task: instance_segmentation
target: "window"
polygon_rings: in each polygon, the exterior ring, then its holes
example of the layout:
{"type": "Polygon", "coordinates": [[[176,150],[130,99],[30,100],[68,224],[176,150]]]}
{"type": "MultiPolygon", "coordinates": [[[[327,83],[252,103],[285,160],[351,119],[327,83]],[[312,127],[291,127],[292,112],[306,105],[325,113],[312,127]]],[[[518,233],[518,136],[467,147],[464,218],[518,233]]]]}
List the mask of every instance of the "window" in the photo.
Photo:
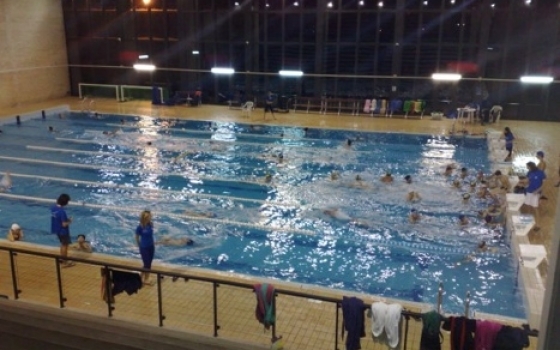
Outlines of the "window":
{"type": "Polygon", "coordinates": [[[379,30],[377,21],[378,15],[375,13],[366,13],[361,15],[360,28],[360,42],[375,42],[379,30]]]}

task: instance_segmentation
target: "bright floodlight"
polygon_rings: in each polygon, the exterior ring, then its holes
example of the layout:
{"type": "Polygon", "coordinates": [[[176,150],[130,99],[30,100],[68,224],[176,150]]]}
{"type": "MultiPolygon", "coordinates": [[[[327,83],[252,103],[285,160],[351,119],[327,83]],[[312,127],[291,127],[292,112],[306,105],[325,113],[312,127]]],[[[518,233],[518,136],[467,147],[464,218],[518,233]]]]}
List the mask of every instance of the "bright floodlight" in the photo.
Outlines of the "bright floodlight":
{"type": "Polygon", "coordinates": [[[140,54],[138,58],[141,59],[148,59],[149,57],[149,55],[143,54],[141,56],[140,54]]]}
{"type": "Polygon", "coordinates": [[[142,71],[154,71],[156,68],[156,66],[152,64],[134,64],[133,66],[135,70],[142,71]]]}
{"type": "Polygon", "coordinates": [[[524,83],[543,84],[548,84],[552,82],[554,80],[553,77],[547,76],[523,76],[519,79],[524,83]]]}
{"type": "Polygon", "coordinates": [[[279,73],[279,75],[283,76],[292,77],[299,77],[303,76],[303,72],[301,71],[284,70],[280,70],[279,73]]]}
{"type": "Polygon", "coordinates": [[[432,80],[445,81],[457,81],[461,79],[463,77],[459,74],[449,73],[436,73],[432,74],[432,80]]]}
{"type": "Polygon", "coordinates": [[[234,74],[235,70],[232,68],[225,68],[215,67],[211,69],[211,72],[215,74],[227,74],[229,75],[234,74]]]}

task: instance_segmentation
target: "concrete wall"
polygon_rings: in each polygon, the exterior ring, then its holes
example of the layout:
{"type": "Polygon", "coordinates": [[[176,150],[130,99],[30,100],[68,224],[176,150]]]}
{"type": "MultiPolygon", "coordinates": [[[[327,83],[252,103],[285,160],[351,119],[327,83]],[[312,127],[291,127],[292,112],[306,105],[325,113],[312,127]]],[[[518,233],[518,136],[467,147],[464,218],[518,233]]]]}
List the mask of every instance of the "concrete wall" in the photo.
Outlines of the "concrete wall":
{"type": "Polygon", "coordinates": [[[66,95],[69,87],[66,46],[61,0],[1,0],[0,5],[0,107],[14,107],[24,103],[41,101],[66,95]]]}

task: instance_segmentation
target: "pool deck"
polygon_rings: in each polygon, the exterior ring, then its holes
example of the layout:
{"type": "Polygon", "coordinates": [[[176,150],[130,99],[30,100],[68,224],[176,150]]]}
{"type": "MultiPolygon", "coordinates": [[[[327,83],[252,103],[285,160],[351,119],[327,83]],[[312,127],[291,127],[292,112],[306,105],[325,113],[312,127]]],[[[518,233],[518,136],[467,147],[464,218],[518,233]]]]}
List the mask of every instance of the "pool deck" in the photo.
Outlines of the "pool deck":
{"type": "MultiPolygon", "coordinates": [[[[232,110],[225,106],[204,105],[195,108],[182,106],[170,107],[154,107],[148,102],[135,101],[122,103],[111,100],[95,100],[95,110],[100,113],[115,113],[199,120],[228,121],[242,123],[327,128],[370,131],[416,133],[446,135],[452,127],[452,120],[432,120],[428,115],[421,120],[417,118],[324,115],[300,113],[276,114],[276,121],[269,114],[264,122],[262,109],[255,109],[248,118],[241,110],[232,110]]],[[[545,151],[549,180],[545,183],[544,193],[549,199],[541,202],[539,225],[542,229],[538,232],[530,232],[520,240],[520,244],[542,245],[547,253],[551,239],[555,207],[559,190],[553,186],[557,181],[560,123],[515,121],[503,120],[499,123],[488,126],[466,125],[471,133],[479,133],[490,129],[498,131],[508,125],[516,137],[514,160],[514,167],[521,167],[539,150],[545,151]]],[[[278,333],[286,335],[286,349],[331,349],[333,342],[334,316],[333,306],[328,303],[320,303],[293,297],[283,297],[278,299],[278,333]]],[[[211,285],[193,281],[188,282],[164,280],[162,285],[165,298],[164,311],[166,316],[165,327],[208,335],[212,335],[212,290],[211,285]]],[[[266,345],[270,337],[254,319],[255,297],[245,290],[224,286],[219,291],[221,337],[266,345]]],[[[108,309],[99,296],[99,269],[91,265],[79,264],[71,269],[63,269],[63,280],[68,309],[104,316],[108,309]]],[[[22,277],[19,282],[23,292],[20,300],[58,307],[59,300],[54,275],[54,263],[38,257],[19,255],[17,259],[17,268],[22,277]]],[[[157,308],[155,287],[147,287],[147,291],[131,296],[118,296],[114,318],[157,325],[157,308]]],[[[14,115],[68,104],[72,110],[82,110],[81,101],[77,98],[65,98],[40,103],[0,110],[0,118],[9,118],[4,122],[14,122],[14,115]]],[[[12,296],[8,257],[5,252],[0,252],[0,294],[12,296]]],[[[547,279],[546,260],[535,269],[531,270],[535,278],[527,278],[525,287],[541,290],[547,279]]],[[[419,349],[421,322],[411,321],[407,349],[419,349]]],[[[187,272],[239,280],[239,276],[208,271],[185,268],[187,272]]],[[[388,347],[373,341],[369,336],[362,339],[362,349],[384,349],[388,347]]],[[[107,260],[136,267],[138,262],[114,257],[102,256],[107,260]]],[[[51,248],[39,248],[29,244],[16,243],[15,246],[54,253],[58,250],[51,248]]],[[[313,292],[322,295],[340,297],[340,293],[323,289],[317,289],[313,292]]],[[[285,288],[307,288],[307,286],[274,282],[285,288]]],[[[421,311],[419,305],[403,303],[408,310],[421,311]]],[[[368,303],[375,301],[375,297],[359,295],[368,303]]],[[[532,339],[530,349],[536,349],[536,341],[532,339]]],[[[443,345],[444,350],[449,349],[449,344],[446,340],[443,345]]],[[[3,239],[0,244],[4,246],[11,244],[3,239]]],[[[244,281],[258,281],[243,276],[244,281]]],[[[175,271],[176,267],[161,266],[175,271]]]]}

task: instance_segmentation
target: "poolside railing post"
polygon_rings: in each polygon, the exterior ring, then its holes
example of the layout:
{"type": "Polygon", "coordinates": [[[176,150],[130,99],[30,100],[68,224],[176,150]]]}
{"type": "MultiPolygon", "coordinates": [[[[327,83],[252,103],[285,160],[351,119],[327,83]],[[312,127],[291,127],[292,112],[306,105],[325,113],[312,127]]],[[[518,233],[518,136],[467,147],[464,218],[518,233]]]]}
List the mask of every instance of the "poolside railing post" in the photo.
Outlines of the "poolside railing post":
{"type": "MultiPolygon", "coordinates": [[[[272,325],[272,338],[271,342],[273,343],[277,340],[276,335],[276,318],[275,321],[272,325]]],[[[276,299],[277,295],[278,294],[274,293],[272,299],[272,305],[274,312],[275,315],[277,311],[276,306],[276,299]]]]}
{"type": "Polygon", "coordinates": [[[113,309],[112,304],[112,299],[113,297],[111,287],[111,279],[109,267],[106,264],[103,269],[105,274],[101,277],[103,278],[105,283],[104,282],[106,296],[106,300],[108,309],[108,317],[112,317],[112,313],[113,309]]]}
{"type": "Polygon", "coordinates": [[[19,297],[19,293],[21,292],[19,289],[15,265],[15,260],[14,256],[18,253],[16,253],[11,250],[9,250],[10,264],[11,268],[12,282],[13,286],[14,298],[16,301],[19,297]]]}
{"type": "Polygon", "coordinates": [[[406,315],[404,316],[405,320],[405,328],[403,346],[403,350],[405,350],[407,349],[407,345],[409,328],[409,324],[410,316],[408,315],[406,315]]]}
{"type": "Polygon", "coordinates": [[[335,348],[333,349],[338,350],[338,335],[339,317],[339,310],[340,306],[338,302],[336,302],[335,305],[335,348]]]}
{"type": "Polygon", "coordinates": [[[161,284],[162,276],[158,273],[156,274],[157,280],[158,302],[158,306],[159,326],[162,327],[163,325],[163,320],[166,318],[163,314],[162,295],[162,288],[161,284]]]}
{"type": "Polygon", "coordinates": [[[439,284],[437,302],[437,311],[440,315],[442,312],[442,300],[444,288],[443,287],[443,283],[440,282],[439,284]]]}
{"type": "Polygon", "coordinates": [[[64,308],[64,303],[66,300],[63,295],[63,289],[62,282],[60,265],[58,256],[57,258],[56,256],[54,259],[56,269],[57,279],[58,288],[59,296],[59,300],[60,308],[64,308]]]}
{"type": "Polygon", "coordinates": [[[217,307],[218,309],[217,298],[217,288],[219,285],[215,282],[213,282],[213,313],[214,333],[214,337],[218,337],[218,331],[219,327],[218,322],[218,316],[217,311],[218,313],[217,307]]]}

